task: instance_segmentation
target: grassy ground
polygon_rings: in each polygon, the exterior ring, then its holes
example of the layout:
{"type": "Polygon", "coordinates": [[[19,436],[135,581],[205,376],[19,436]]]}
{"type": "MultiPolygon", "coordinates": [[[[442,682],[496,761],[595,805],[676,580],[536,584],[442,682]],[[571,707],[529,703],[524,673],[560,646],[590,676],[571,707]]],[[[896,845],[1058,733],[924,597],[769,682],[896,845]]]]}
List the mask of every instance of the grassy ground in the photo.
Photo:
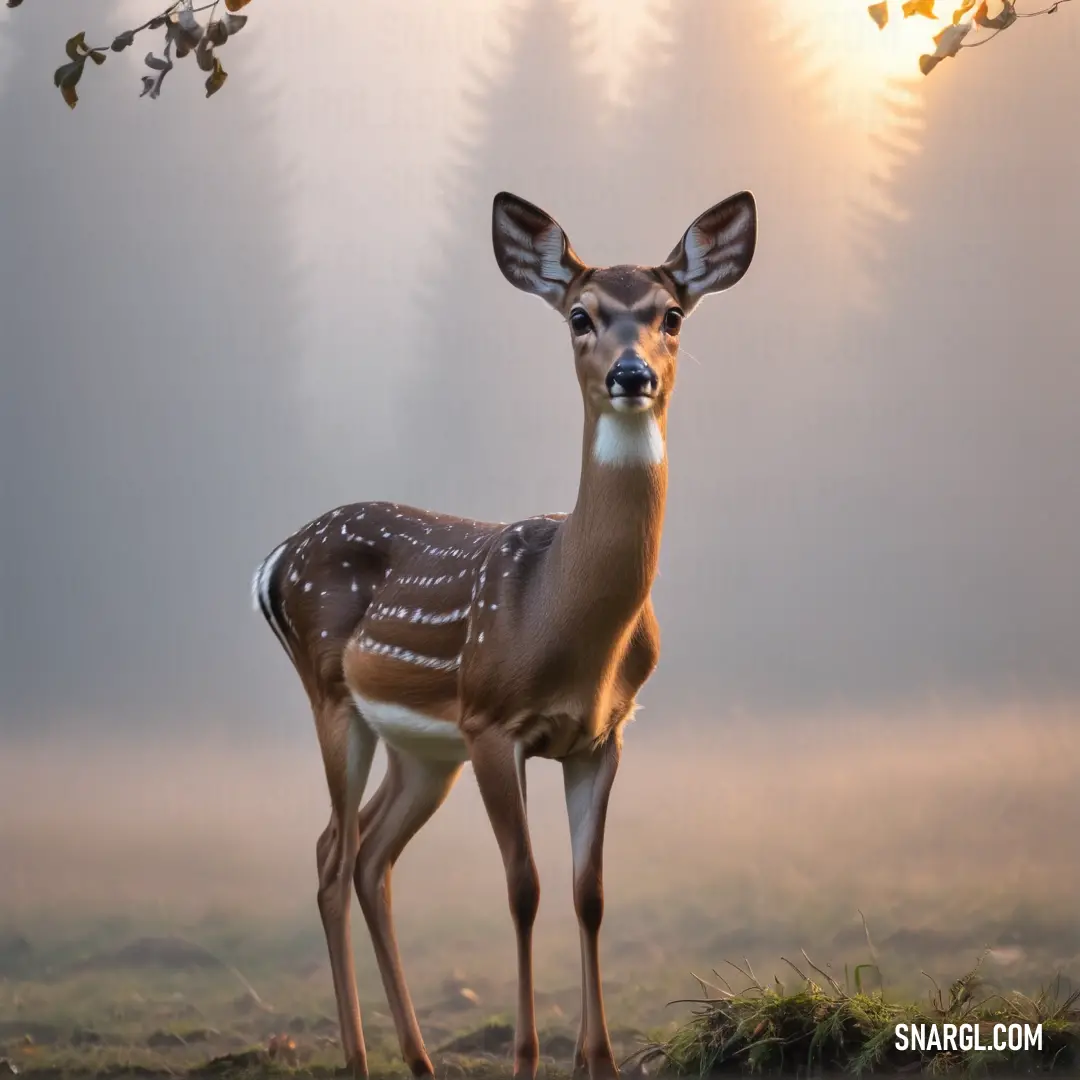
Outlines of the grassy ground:
{"type": "MultiPolygon", "coordinates": [[[[633,741],[612,803],[606,852],[604,950],[605,996],[617,1053],[654,1070],[847,1068],[857,1066],[959,1068],[953,1057],[903,1061],[887,1052],[890,1025],[904,1015],[934,1018],[961,1007],[1015,1012],[1061,1009],[1062,1038],[1073,1038],[1066,982],[1054,1003],[1039,988],[1058,973],[1080,978],[1080,862],[1071,856],[1080,827],[1080,732],[1072,708],[1056,714],[1004,709],[993,715],[819,718],[789,722],[720,718],[657,743],[633,741]],[[987,947],[979,990],[954,1004],[947,988],[987,947]],[[709,974],[704,992],[691,975],[737,957],[728,987],[709,974]],[[872,943],[855,909],[871,915],[872,943]],[[801,956],[803,946],[825,973],[815,972],[801,956]],[[778,959],[792,957],[809,982],[778,959]],[[947,990],[937,995],[922,968],[947,990]]],[[[142,747],[6,746],[0,758],[0,1055],[21,1071],[144,1069],[163,1077],[223,1059],[224,1070],[333,1070],[340,1060],[335,1004],[315,901],[314,839],[326,825],[325,786],[317,753],[292,746],[158,745],[142,747]],[[270,1038],[283,1033],[296,1044],[271,1054],[270,1038]]],[[[515,960],[503,869],[475,784],[466,778],[394,870],[398,938],[422,1030],[444,1076],[506,1070],[515,960]]],[[[579,962],[561,773],[538,765],[529,778],[531,828],[544,892],[535,939],[538,1016],[547,1073],[565,1071],[577,1026],[579,962]]],[[[375,1068],[400,1076],[396,1043],[370,944],[357,910],[353,936],[365,1032],[375,1068]]],[[[1054,1043],[1058,1073],[1072,1051],[1054,1043]]]]}
{"type": "MultiPolygon", "coordinates": [[[[1080,1075],[1080,994],[1059,978],[1051,989],[1024,994],[987,982],[981,965],[942,990],[932,980],[922,1002],[882,990],[878,951],[866,935],[873,961],[843,968],[836,975],[805,957],[782,962],[788,978],[759,982],[748,960],[697,980],[698,995],[670,1006],[661,977],[652,985],[614,978],[607,993],[616,1053],[629,1071],[672,1074],[751,1073],[794,1075],[878,1072],[952,1073],[1053,1071],[1059,1075],[1080,1075]],[[898,1051],[893,1048],[896,1023],[981,1023],[988,1044],[994,1022],[1042,1024],[1043,1049],[1026,1053],[898,1051]]],[[[175,934],[126,938],[116,927],[115,943],[102,947],[109,931],[99,928],[92,951],[69,942],[46,953],[9,934],[0,952],[8,973],[0,982],[0,1077],[12,1069],[37,1077],[82,1076],[266,1075],[329,1076],[340,1066],[338,1028],[325,965],[305,965],[286,940],[244,974],[226,958],[228,933],[212,948],[175,934]]],[[[418,1014],[441,1076],[479,1078],[509,1075],[513,1019],[497,1008],[512,999],[511,985],[452,972],[438,980],[416,980],[418,1014]]],[[[537,991],[543,1075],[552,1080],[568,1075],[577,1025],[579,990],[570,980],[561,989],[537,991]]],[[[391,1021],[380,997],[362,1001],[372,1073],[381,1076],[404,1076],[391,1021]]]]}
{"type": "MultiPolygon", "coordinates": [[[[124,925],[98,925],[82,937],[45,945],[11,933],[0,944],[0,980],[0,1079],[7,1063],[21,1074],[43,1076],[144,1074],[162,1077],[191,1072],[233,1076],[272,1072],[331,1075],[341,1064],[338,1024],[327,965],[321,956],[313,963],[307,936],[292,941],[282,926],[276,944],[261,939],[262,958],[240,927],[224,921],[209,938],[213,947],[176,933],[127,937],[124,925]]],[[[505,982],[477,973],[472,978],[430,963],[419,967],[412,985],[424,1036],[444,1076],[505,1075],[513,1035],[512,1020],[501,1008],[514,997],[505,982]]],[[[573,1054],[580,990],[569,982],[558,989],[538,989],[537,1000],[545,1074],[558,1077],[573,1054]]],[[[406,1076],[378,978],[360,958],[364,1028],[373,1075],[406,1076]]],[[[670,1035],[673,1025],[647,1028],[615,1025],[612,1032],[619,1055],[625,1058],[652,1038],[670,1035]]],[[[639,986],[614,982],[612,998],[620,1015],[642,1015],[639,986]]]]}

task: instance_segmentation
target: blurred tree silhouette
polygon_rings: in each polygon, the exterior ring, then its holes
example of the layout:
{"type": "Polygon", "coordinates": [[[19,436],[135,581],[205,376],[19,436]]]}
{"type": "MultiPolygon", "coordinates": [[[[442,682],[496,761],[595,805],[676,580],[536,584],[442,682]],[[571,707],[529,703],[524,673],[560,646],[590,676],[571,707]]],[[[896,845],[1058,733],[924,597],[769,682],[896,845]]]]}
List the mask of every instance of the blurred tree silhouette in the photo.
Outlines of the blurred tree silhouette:
{"type": "Polygon", "coordinates": [[[606,196],[616,214],[633,223],[632,250],[621,237],[613,256],[663,257],[691,215],[744,186],[752,190],[769,217],[758,241],[758,276],[741,283],[742,294],[697,313],[682,337],[679,381],[668,436],[673,469],[655,602],[665,628],[665,659],[650,683],[657,698],[693,712],[707,699],[710,709],[748,701],[783,708],[819,701],[846,675],[826,651],[835,645],[829,634],[800,622],[803,608],[791,600],[817,574],[808,550],[825,525],[815,508],[823,482],[819,418],[831,402],[827,387],[859,378],[832,346],[841,324],[850,317],[852,283],[863,278],[862,262],[852,249],[866,227],[852,216],[865,184],[849,175],[851,129],[836,122],[828,104],[827,87],[795,33],[779,37],[766,4],[673,0],[666,14],[668,44],[662,51],[645,42],[634,62],[636,99],[620,122],[621,156],[609,156],[611,175],[633,177],[606,196]],[[693,168],[681,168],[672,153],[641,153],[641,147],[693,147],[693,168]],[[634,210],[645,198],[656,205],[645,214],[634,210]],[[762,56],[770,56],[769,78],[762,78],[762,56]],[[806,487],[796,493],[789,482],[795,474],[806,487]]]}
{"type": "MultiPolygon", "coordinates": [[[[56,69],[53,80],[69,107],[74,108],[78,101],[77,86],[90,59],[96,67],[104,64],[109,51],[120,52],[134,44],[136,36],[147,31],[165,31],[161,55],[149,52],[145,60],[149,72],[142,77],[142,96],[159,97],[164,79],[177,60],[192,54],[199,69],[207,74],[205,85],[207,98],[222,88],[228,76],[217,52],[245,23],[248,17],[239,13],[251,0],[213,0],[196,6],[195,0],[176,0],[138,26],[117,33],[110,45],[94,46],[86,45],[86,31],[79,31],[66,42],[68,61],[56,69]]],[[[1000,8],[991,16],[987,0],[950,0],[957,5],[940,33],[935,36],[935,52],[922,55],[918,61],[923,75],[929,74],[941,60],[957,56],[960,50],[983,45],[1020,19],[1053,14],[1072,0],[1056,0],[1036,10],[1025,12],[1016,11],[1016,0],[1000,0],[1000,8]],[[974,27],[990,32],[974,41],[966,40],[974,27]]],[[[888,27],[893,9],[899,8],[902,18],[920,17],[940,19],[935,7],[937,0],[880,0],[867,6],[868,14],[883,31],[888,27]]],[[[8,8],[21,7],[26,0],[6,0],[8,8]]]]}
{"type": "MultiPolygon", "coordinates": [[[[576,220],[595,220],[609,197],[603,185],[582,183],[582,177],[603,176],[608,153],[595,110],[588,106],[602,97],[598,78],[584,69],[592,32],[571,0],[528,0],[506,9],[511,45],[496,74],[477,76],[470,97],[474,105],[472,120],[458,141],[458,154],[445,182],[445,226],[440,229],[436,261],[426,279],[419,317],[424,364],[405,390],[414,421],[433,430],[445,429],[453,468],[432,468],[415,497],[434,503],[445,500],[464,506],[469,494],[466,476],[502,477],[504,490],[519,488],[523,502],[508,513],[536,513],[536,506],[558,506],[570,495],[565,486],[580,464],[573,373],[549,387],[550,356],[562,356],[564,327],[538,304],[524,307],[536,319],[524,343],[519,332],[524,298],[491,305],[477,303],[477,297],[504,296],[505,284],[490,253],[491,194],[503,188],[543,202],[571,228],[576,220]],[[555,408],[565,406],[574,439],[553,441],[551,411],[520,407],[529,385],[555,408]],[[447,341],[455,343],[455,362],[444,363],[447,341]],[[540,459],[530,448],[545,447],[540,459]]],[[[503,513],[507,506],[480,500],[469,511],[478,515],[503,513]]]]}
{"type": "MultiPolygon", "coordinates": [[[[919,153],[907,155],[889,181],[899,214],[877,221],[875,244],[883,255],[872,268],[883,303],[849,313],[833,346],[836,355],[861,358],[846,425],[838,409],[820,423],[838,434],[829,449],[831,482],[816,499],[826,527],[807,541],[815,574],[795,616],[830,609],[828,635],[842,643],[846,694],[897,696],[919,685],[944,695],[1075,695],[1080,680],[1075,658],[1080,647],[1080,581],[1071,561],[1080,541],[1080,473],[1075,467],[1075,440],[1080,421],[1080,373],[1074,360],[1080,329],[1073,277],[1057,270],[1071,259],[1080,225],[1073,194],[1080,169],[1075,139],[1058,139],[1053,114],[1033,120],[1046,103],[1080,101],[1068,61],[1071,43],[1061,38],[1047,49],[1019,41],[991,65],[976,65],[964,80],[947,80],[934,92],[938,117],[961,117],[967,102],[987,99],[1009,86],[995,110],[924,127],[919,153]],[[964,230],[962,241],[929,272],[926,254],[934,236],[956,235],[957,224],[1005,203],[1028,207],[1022,218],[1000,217],[991,229],[964,230]],[[1008,291],[973,317],[958,317],[951,284],[957,280],[973,298],[1008,291]],[[845,549],[843,537],[858,532],[858,543],[845,549]]],[[[803,622],[795,639],[809,641],[813,631],[803,622]]]]}
{"type": "MultiPolygon", "coordinates": [[[[287,226],[293,180],[274,140],[274,89],[256,67],[211,114],[167,98],[153,111],[131,94],[83,114],[75,125],[35,71],[83,0],[47,0],[1,27],[6,86],[26,86],[26,93],[0,93],[0,146],[20,149],[4,154],[0,226],[0,327],[0,503],[5,509],[0,576],[0,730],[68,730],[93,723],[96,731],[145,730],[169,714],[202,731],[228,713],[231,725],[267,722],[276,694],[266,685],[264,642],[232,625],[228,611],[246,612],[249,571],[269,541],[305,513],[307,428],[294,403],[301,335],[300,271],[287,226]],[[216,169],[192,169],[192,147],[218,163],[216,169]],[[198,538],[215,531],[212,555],[198,538]]],[[[128,0],[94,0],[103,21],[122,17],[128,0]]]]}

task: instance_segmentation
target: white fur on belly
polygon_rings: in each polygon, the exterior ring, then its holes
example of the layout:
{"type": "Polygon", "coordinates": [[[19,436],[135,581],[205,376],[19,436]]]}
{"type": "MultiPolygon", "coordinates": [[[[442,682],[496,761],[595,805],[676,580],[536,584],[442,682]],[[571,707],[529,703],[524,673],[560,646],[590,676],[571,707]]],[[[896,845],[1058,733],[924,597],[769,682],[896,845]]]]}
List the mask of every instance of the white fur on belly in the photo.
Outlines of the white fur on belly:
{"type": "Polygon", "coordinates": [[[463,737],[456,724],[392,703],[376,701],[353,694],[357,709],[374,732],[390,746],[417,757],[432,760],[464,762],[469,758],[463,737]]]}

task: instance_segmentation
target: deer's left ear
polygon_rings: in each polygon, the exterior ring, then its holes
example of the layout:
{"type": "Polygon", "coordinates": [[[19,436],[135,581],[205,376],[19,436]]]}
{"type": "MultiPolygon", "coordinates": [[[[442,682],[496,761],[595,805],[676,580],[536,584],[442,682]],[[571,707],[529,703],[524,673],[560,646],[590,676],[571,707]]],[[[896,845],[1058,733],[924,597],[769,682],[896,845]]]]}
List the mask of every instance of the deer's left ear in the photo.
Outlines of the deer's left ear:
{"type": "Polygon", "coordinates": [[[555,220],[537,206],[507,192],[501,192],[494,199],[492,225],[493,242],[496,260],[505,278],[518,288],[541,297],[561,312],[570,285],[585,267],[573,250],[565,233],[555,220]]]}
{"type": "Polygon", "coordinates": [[[728,198],[711,208],[695,220],[668,257],[662,268],[674,281],[678,289],[681,307],[688,313],[704,295],[725,290],[736,284],[749,268],[756,248],[756,202],[750,191],[743,191],[728,198]]]}

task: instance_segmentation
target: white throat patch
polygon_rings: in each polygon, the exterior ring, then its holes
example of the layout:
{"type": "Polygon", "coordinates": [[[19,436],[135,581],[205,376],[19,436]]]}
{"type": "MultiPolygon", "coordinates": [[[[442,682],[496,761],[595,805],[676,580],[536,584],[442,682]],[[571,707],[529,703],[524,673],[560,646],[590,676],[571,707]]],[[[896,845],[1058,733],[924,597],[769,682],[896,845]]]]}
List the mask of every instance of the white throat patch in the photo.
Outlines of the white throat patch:
{"type": "Polygon", "coordinates": [[[664,461],[666,453],[664,441],[655,417],[651,412],[641,413],[604,413],[598,418],[593,447],[593,457],[599,464],[611,466],[658,465],[664,461]]]}

